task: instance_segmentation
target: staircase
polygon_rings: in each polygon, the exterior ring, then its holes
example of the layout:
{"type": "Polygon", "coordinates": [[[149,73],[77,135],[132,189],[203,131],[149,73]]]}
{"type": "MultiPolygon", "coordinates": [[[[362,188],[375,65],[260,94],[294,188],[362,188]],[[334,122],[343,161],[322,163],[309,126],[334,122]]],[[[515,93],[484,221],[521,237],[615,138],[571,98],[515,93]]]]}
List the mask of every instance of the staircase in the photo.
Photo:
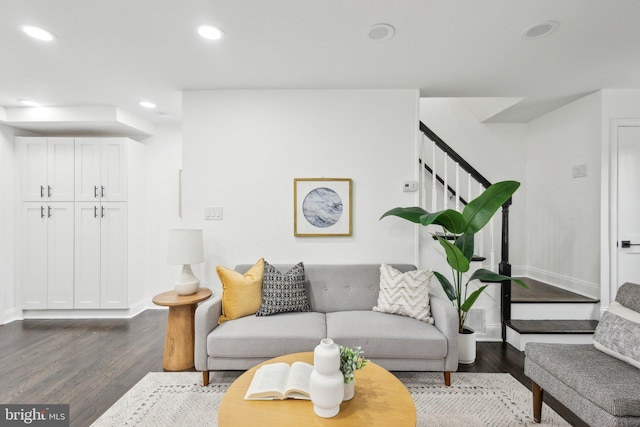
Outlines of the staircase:
{"type": "MultiPolygon", "coordinates": [[[[522,351],[527,342],[590,343],[600,315],[600,301],[590,298],[529,278],[519,278],[529,285],[529,290],[506,281],[500,284],[499,294],[493,299],[499,304],[502,341],[507,342],[522,351]]],[[[430,212],[450,208],[458,210],[492,184],[421,121],[420,129],[423,134],[419,162],[421,166],[420,191],[421,207],[430,212]]],[[[487,230],[476,234],[476,248],[480,250],[474,261],[480,261],[483,267],[511,277],[511,266],[509,262],[509,200],[503,207],[501,214],[501,230],[497,218],[492,219],[487,230]],[[494,220],[498,223],[494,234],[494,220]]],[[[480,323],[485,322],[482,314],[480,323]]]]}
{"type": "Polygon", "coordinates": [[[571,343],[591,343],[594,330],[598,323],[600,305],[598,300],[584,296],[529,278],[521,278],[530,288],[526,289],[516,286],[512,287],[511,304],[511,320],[506,320],[506,341],[522,352],[527,342],[571,343]]]}

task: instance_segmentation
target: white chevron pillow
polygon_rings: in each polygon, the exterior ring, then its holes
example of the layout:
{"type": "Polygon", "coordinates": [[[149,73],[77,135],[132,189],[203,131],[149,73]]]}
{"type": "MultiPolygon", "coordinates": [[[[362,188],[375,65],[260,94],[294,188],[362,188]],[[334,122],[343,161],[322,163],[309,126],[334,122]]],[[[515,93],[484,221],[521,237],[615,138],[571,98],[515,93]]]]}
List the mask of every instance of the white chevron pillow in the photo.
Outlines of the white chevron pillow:
{"type": "Polygon", "coordinates": [[[396,269],[383,263],[380,268],[380,290],[377,305],[373,307],[373,311],[402,315],[410,317],[432,324],[435,322],[431,316],[429,300],[430,284],[433,272],[429,270],[414,270],[403,273],[396,269]]]}

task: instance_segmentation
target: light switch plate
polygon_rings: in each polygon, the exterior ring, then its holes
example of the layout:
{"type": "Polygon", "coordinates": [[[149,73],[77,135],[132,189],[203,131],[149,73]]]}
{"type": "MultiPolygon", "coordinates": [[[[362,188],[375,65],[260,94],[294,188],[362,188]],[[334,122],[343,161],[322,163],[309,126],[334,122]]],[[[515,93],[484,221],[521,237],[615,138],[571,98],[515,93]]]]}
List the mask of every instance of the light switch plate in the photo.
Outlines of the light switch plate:
{"type": "Polygon", "coordinates": [[[206,207],[205,210],[205,220],[222,220],[223,218],[223,207],[206,207]]]}

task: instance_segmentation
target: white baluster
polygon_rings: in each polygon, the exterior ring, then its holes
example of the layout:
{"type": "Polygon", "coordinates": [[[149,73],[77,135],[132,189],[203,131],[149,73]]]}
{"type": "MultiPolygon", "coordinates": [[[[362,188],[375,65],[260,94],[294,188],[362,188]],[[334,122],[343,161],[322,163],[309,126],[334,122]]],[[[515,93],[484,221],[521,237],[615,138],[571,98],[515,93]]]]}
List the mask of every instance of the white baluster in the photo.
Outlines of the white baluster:
{"type": "Polygon", "coordinates": [[[437,212],[437,191],[436,158],[436,146],[435,142],[432,142],[432,187],[431,202],[432,206],[431,208],[431,212],[437,212]]]}
{"type": "MultiPolygon", "coordinates": [[[[484,233],[483,229],[478,232],[479,249],[477,254],[481,257],[484,257],[484,244],[485,242],[484,233]]],[[[478,186],[478,194],[482,193],[484,189],[481,183],[478,186]]]]}
{"type": "Polygon", "coordinates": [[[426,149],[425,138],[423,134],[421,141],[421,153],[422,165],[420,165],[420,184],[420,207],[426,210],[427,204],[427,193],[426,188],[428,175],[427,177],[426,160],[426,149]]]}
{"type": "Polygon", "coordinates": [[[460,192],[459,187],[460,189],[459,172],[459,165],[456,161],[455,168],[455,191],[456,195],[455,196],[455,207],[456,211],[460,211],[459,206],[460,192]]]}
{"type": "Polygon", "coordinates": [[[495,255],[494,248],[495,250],[494,228],[494,223],[495,215],[491,218],[490,223],[490,259],[490,269],[494,271],[496,270],[495,267],[495,255]]]}
{"type": "Polygon", "coordinates": [[[448,156],[445,152],[444,154],[444,158],[443,177],[443,210],[446,210],[448,207],[448,181],[447,177],[448,169],[448,156]]]}

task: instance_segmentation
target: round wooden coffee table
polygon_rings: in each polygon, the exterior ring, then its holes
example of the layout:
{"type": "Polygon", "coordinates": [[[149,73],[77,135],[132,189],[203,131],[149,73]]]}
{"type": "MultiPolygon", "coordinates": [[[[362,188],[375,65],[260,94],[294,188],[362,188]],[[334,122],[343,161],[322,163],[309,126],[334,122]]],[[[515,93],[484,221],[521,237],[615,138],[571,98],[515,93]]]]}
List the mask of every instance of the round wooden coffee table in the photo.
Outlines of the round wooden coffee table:
{"type": "Polygon", "coordinates": [[[392,426],[396,427],[405,426],[416,427],[416,409],[411,395],[399,379],[385,369],[371,362],[364,368],[356,373],[356,385],[354,398],[341,404],[339,414],[332,418],[321,418],[314,413],[312,401],[292,399],[269,401],[248,401],[243,399],[256,370],[264,364],[279,362],[292,363],[296,361],[303,361],[313,364],[313,352],[290,354],[274,358],[249,369],[233,382],[223,397],[218,411],[218,422],[220,427],[258,425],[262,427],[292,425],[317,426],[392,426]]]}
{"type": "Polygon", "coordinates": [[[163,368],[168,371],[179,371],[189,369],[194,367],[194,337],[195,333],[194,318],[194,314],[197,307],[197,303],[206,300],[212,295],[212,291],[207,288],[199,288],[196,293],[189,295],[180,295],[174,290],[162,293],[157,295],[153,298],[153,302],[158,305],[169,307],[164,349],[163,368]]]}

